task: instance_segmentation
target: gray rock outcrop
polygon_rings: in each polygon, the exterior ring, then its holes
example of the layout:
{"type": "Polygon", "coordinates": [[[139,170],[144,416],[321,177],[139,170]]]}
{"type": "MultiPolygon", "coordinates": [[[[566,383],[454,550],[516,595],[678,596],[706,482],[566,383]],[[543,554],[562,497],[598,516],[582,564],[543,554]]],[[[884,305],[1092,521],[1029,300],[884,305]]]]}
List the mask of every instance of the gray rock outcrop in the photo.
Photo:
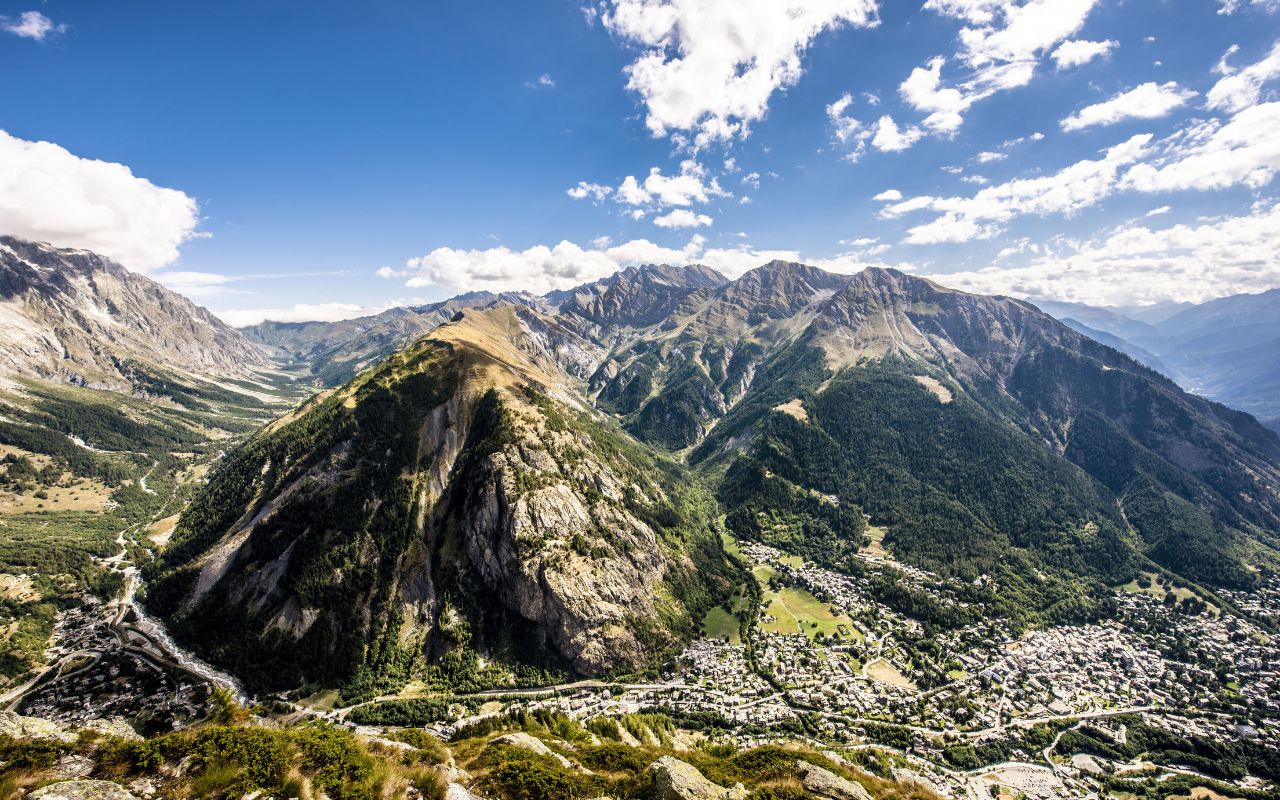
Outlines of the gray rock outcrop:
{"type": "Polygon", "coordinates": [[[802,786],[808,792],[830,800],[873,800],[867,790],[859,784],[844,778],[828,770],[805,761],[799,761],[797,766],[802,778],[802,786]]]}
{"type": "Polygon", "coordinates": [[[139,800],[136,796],[117,784],[111,782],[98,780],[71,780],[48,785],[32,792],[29,796],[32,800],[139,800]]]}
{"type": "Polygon", "coordinates": [[[744,800],[749,792],[739,783],[731,788],[726,788],[711,782],[695,767],[685,762],[670,756],[664,756],[649,767],[654,777],[655,795],[658,800],[744,800]]]}

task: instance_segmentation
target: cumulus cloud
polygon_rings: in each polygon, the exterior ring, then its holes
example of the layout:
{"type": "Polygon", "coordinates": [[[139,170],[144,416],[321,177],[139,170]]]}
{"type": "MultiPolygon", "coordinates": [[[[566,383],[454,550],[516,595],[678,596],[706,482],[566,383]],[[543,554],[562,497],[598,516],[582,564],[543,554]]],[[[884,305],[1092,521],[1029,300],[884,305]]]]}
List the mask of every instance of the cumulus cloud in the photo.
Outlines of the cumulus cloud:
{"type": "Polygon", "coordinates": [[[535,79],[527,81],[523,84],[526,88],[535,89],[546,89],[555,88],[556,82],[550,74],[544,73],[539,76],[535,79]]]}
{"type": "Polygon", "coordinates": [[[139,271],[151,270],[177,260],[180,246],[195,236],[199,217],[196,201],[181,191],[161,187],[135,175],[126,165],[78,157],[56,144],[21,140],[0,129],[0,232],[66,247],[89,249],[139,271]]]}
{"type": "Polygon", "coordinates": [[[1122,190],[1150,193],[1186,190],[1211,190],[1243,185],[1256,190],[1269,183],[1280,169],[1280,138],[1273,133],[1280,128],[1280,102],[1255,105],[1237,114],[1225,124],[1218,120],[1196,121],[1153,145],[1151,133],[1138,134],[1106,150],[1101,158],[1082,160],[1050,175],[1017,179],[987,187],[969,197],[918,196],[898,200],[881,209],[880,216],[889,219],[928,210],[938,213],[932,221],[910,228],[904,241],[918,245],[988,239],[1002,231],[1005,222],[1022,215],[1073,214],[1122,190]]]}
{"type": "Polygon", "coordinates": [[[1109,56],[1112,51],[1118,46],[1118,42],[1111,40],[1098,41],[1080,40],[1068,40],[1059,45],[1051,54],[1057,69],[1061,70],[1083,65],[1097,58],[1109,56]]]}
{"type": "Polygon", "coordinates": [[[0,29],[18,36],[38,41],[42,41],[51,36],[65,32],[66,24],[56,24],[41,12],[35,11],[26,11],[16,18],[5,16],[0,16],[0,29]]]}
{"type": "Polygon", "coordinates": [[[1234,113],[1256,104],[1260,100],[1263,86],[1266,82],[1280,75],[1280,40],[1277,40],[1267,55],[1259,61],[1238,71],[1227,63],[1227,57],[1239,49],[1235,46],[1220,60],[1217,70],[1224,75],[1206,94],[1206,106],[1210,109],[1234,113]]]}
{"type": "Polygon", "coordinates": [[[872,197],[874,201],[890,202],[902,200],[903,196],[902,193],[896,189],[887,189],[872,197]]]}
{"type": "Polygon", "coordinates": [[[943,82],[941,71],[948,59],[936,56],[924,67],[916,67],[899,86],[900,95],[915,109],[929,114],[922,123],[935,133],[951,134],[963,124],[963,116],[973,104],[998,92],[1027,85],[1034,75],[1035,61],[1030,60],[990,65],[976,71],[969,79],[950,85],[943,82]]]}
{"type": "Polygon", "coordinates": [[[964,46],[962,56],[970,65],[979,66],[991,63],[1006,63],[1030,61],[1079,30],[1098,0],[1029,0],[1023,3],[1009,2],[993,4],[1002,24],[996,24],[994,19],[981,20],[968,17],[967,21],[976,23],[975,27],[962,29],[959,36],[964,46]]]}
{"type": "MultiPolygon", "coordinates": [[[[649,169],[649,176],[642,181],[630,174],[615,188],[602,183],[591,183],[581,180],[566,190],[567,195],[578,200],[591,200],[598,202],[610,197],[619,204],[633,207],[628,213],[632,219],[643,219],[652,211],[672,209],[688,209],[692,206],[708,204],[715,197],[732,197],[733,193],[722,187],[718,178],[708,174],[707,169],[692,158],[680,162],[680,172],[672,175],[664,175],[659,165],[649,169]]],[[[710,225],[709,215],[686,212],[686,214],[666,214],[653,219],[654,224],[664,228],[710,225]]],[[[759,187],[759,174],[751,173],[741,181],[759,187]]]]}
{"type": "Polygon", "coordinates": [[[606,185],[583,181],[579,181],[577,185],[566,190],[567,195],[574,199],[585,199],[590,198],[596,201],[602,200],[609,196],[613,192],[612,188],[606,185]]]}
{"type": "Polygon", "coordinates": [[[877,122],[871,144],[879,150],[886,152],[898,152],[908,149],[924,136],[924,132],[918,128],[910,125],[899,128],[890,115],[883,115],[877,122]]]}
{"type": "Polygon", "coordinates": [[[1201,302],[1226,295],[1261,291],[1280,285],[1280,203],[1262,204],[1249,215],[1221,217],[1195,225],[1178,225],[1156,230],[1143,225],[1122,226],[1095,240],[1080,243],[1064,240],[1054,242],[1027,265],[932,276],[943,284],[971,291],[1046,298],[1099,305],[1145,305],[1166,302],[1201,302]]]}
{"type": "Polygon", "coordinates": [[[1053,174],[1032,178],[1021,178],[984,188],[971,197],[944,197],[922,196],[905,199],[887,206],[880,211],[882,217],[893,218],[920,211],[932,211],[940,213],[933,221],[910,228],[905,242],[916,244],[930,244],[990,238],[1001,230],[1001,224],[1017,216],[1026,215],[1071,214],[1096,203],[1115,191],[1123,168],[1135,163],[1147,153],[1151,134],[1140,134],[1108,149],[1100,159],[1079,161],[1053,174]]]}
{"type": "Polygon", "coordinates": [[[852,162],[857,162],[865,152],[866,142],[873,132],[859,120],[846,114],[853,101],[852,95],[846,91],[841,97],[826,106],[826,114],[832,125],[833,133],[837,141],[846,146],[847,150],[845,158],[852,162]]]}
{"type": "MultiPolygon", "coordinates": [[[[856,240],[849,251],[825,258],[804,258],[800,251],[759,249],[746,243],[726,248],[708,248],[706,238],[695,233],[683,247],[670,249],[643,238],[613,245],[603,240],[584,247],[564,240],[553,247],[537,245],[521,251],[500,247],[483,250],[462,250],[439,248],[424,256],[408,260],[404,270],[394,271],[398,276],[408,278],[406,285],[411,287],[436,286],[455,291],[489,290],[493,291],[524,290],[540,293],[565,289],[604,277],[628,266],[653,263],[680,265],[697,263],[712,267],[732,278],[772,260],[800,261],[834,272],[849,274],[868,266],[889,266],[873,257],[888,249],[873,239],[856,240]]],[[[908,272],[915,268],[909,262],[891,265],[908,272]]]]}
{"type": "Polygon", "coordinates": [[[1135,165],[1125,176],[1123,187],[1145,192],[1160,192],[1190,189],[1201,190],[1220,189],[1241,184],[1256,189],[1268,184],[1280,169],[1280,137],[1275,134],[1280,128],[1280,101],[1248,107],[1223,124],[1214,120],[1196,125],[1171,139],[1158,162],[1135,165]]]}
{"type": "Polygon", "coordinates": [[[866,27],[878,24],[876,0],[741,0],[732,3],[701,0],[608,0],[600,19],[615,36],[644,50],[626,69],[627,87],[645,102],[647,127],[654,136],[678,135],[680,141],[695,148],[747,134],[750,125],[765,116],[772,95],[795,84],[803,73],[801,57],[812,41],[825,31],[847,25],[866,27]]]}
{"type": "MultiPolygon", "coordinates": [[[[924,7],[942,15],[968,23],[959,32],[960,48],[952,59],[941,56],[934,57],[922,67],[915,68],[899,87],[900,94],[913,108],[928,114],[923,125],[934,133],[953,134],[963,123],[964,115],[973,104],[994,94],[1030,84],[1041,57],[1081,29],[1096,0],[930,0],[924,7]],[[969,70],[961,79],[944,81],[941,70],[950,60],[969,70]]],[[[1071,47],[1064,56],[1079,48],[1071,47]]]]}
{"type": "Polygon", "coordinates": [[[654,218],[653,223],[657,226],[667,228],[678,228],[708,226],[712,224],[713,220],[710,216],[693,212],[687,209],[677,209],[654,218]]]}
{"type": "Polygon", "coordinates": [[[854,101],[852,95],[847,92],[825,108],[836,140],[846,147],[845,159],[856,163],[865,152],[868,144],[883,152],[898,152],[908,149],[926,134],[914,125],[899,126],[890,115],[882,115],[875,124],[867,125],[846,113],[854,101]]]}
{"type": "Polygon", "coordinates": [[[1060,121],[1063,131],[1074,131],[1094,126],[1114,124],[1127,119],[1150,119],[1162,117],[1181,106],[1197,95],[1195,91],[1179,89],[1175,81],[1162,84],[1147,82],[1125,92],[1119,93],[1105,101],[1087,106],[1060,121]]]}

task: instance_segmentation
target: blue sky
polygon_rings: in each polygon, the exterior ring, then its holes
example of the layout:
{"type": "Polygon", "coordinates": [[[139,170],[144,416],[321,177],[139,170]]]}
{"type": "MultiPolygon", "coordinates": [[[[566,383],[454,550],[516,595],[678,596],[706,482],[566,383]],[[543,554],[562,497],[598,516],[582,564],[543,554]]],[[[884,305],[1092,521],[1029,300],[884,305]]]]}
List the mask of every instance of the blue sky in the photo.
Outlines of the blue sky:
{"type": "Polygon", "coordinates": [[[261,318],[330,318],[477,289],[562,288],[639,261],[704,262],[733,275],[778,256],[848,272],[870,264],[895,266],[968,289],[1123,305],[1192,300],[1280,285],[1280,218],[1274,176],[1280,168],[1280,14],[1276,0],[911,0],[609,0],[605,2],[283,2],[194,4],[0,0],[0,74],[8,77],[0,127],[0,231],[98,250],[177,288],[238,324],[261,318]]]}

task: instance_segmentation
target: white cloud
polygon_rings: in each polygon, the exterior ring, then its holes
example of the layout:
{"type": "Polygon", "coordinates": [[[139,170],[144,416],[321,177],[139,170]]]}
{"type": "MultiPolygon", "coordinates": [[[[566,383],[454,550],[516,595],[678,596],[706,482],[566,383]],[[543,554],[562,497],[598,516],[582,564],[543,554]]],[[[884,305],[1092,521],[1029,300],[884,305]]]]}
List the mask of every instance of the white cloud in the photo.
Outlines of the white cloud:
{"type": "Polygon", "coordinates": [[[904,197],[898,189],[887,189],[872,197],[872,200],[886,202],[899,201],[904,197]]]}
{"type": "Polygon", "coordinates": [[[583,181],[579,181],[577,185],[566,190],[567,195],[574,199],[583,199],[590,198],[596,201],[602,200],[606,198],[613,192],[612,188],[606,185],[583,181]]]}
{"type": "Polygon", "coordinates": [[[849,116],[845,113],[853,101],[851,94],[846,92],[839,98],[826,107],[826,114],[833,127],[833,132],[837,140],[848,147],[845,158],[855,163],[865,151],[867,139],[872,135],[872,131],[859,120],[849,116]]]}
{"type": "Polygon", "coordinates": [[[984,188],[971,197],[940,197],[924,196],[909,198],[885,207],[880,212],[882,217],[893,218],[918,211],[931,210],[941,214],[931,222],[909,228],[906,243],[927,244],[989,238],[999,232],[1001,223],[1022,215],[1072,214],[1101,200],[1115,191],[1121,169],[1136,162],[1146,154],[1151,134],[1140,134],[1108,149],[1100,159],[1083,160],[1050,175],[1018,179],[984,188]]]}
{"type": "Polygon", "coordinates": [[[1163,215],[1168,213],[1172,210],[1169,205],[1159,206],[1148,211],[1145,215],[1147,218],[1163,215]]]}
{"type": "Polygon", "coordinates": [[[963,113],[978,99],[954,87],[943,87],[941,79],[941,69],[947,60],[942,57],[936,57],[929,62],[927,67],[916,67],[899,87],[901,95],[916,110],[930,113],[923,123],[936,132],[950,132],[959,128],[963,121],[963,113]]]}
{"type": "MultiPolygon", "coordinates": [[[[708,248],[705,237],[694,234],[683,248],[667,248],[642,238],[608,247],[599,242],[585,248],[565,240],[553,247],[538,245],[519,252],[502,247],[485,250],[458,250],[442,247],[422,257],[410,259],[401,275],[408,276],[407,286],[418,287],[432,285],[456,291],[485,290],[524,290],[541,293],[568,288],[604,277],[627,266],[654,263],[680,265],[699,263],[716,269],[732,278],[775,259],[804,262],[833,272],[850,274],[870,265],[887,266],[881,262],[868,259],[888,249],[873,239],[856,240],[852,250],[827,258],[804,258],[799,251],[758,249],[746,243],[727,248],[708,248]]],[[[892,265],[909,272],[915,268],[909,262],[892,265]]]]}
{"type": "Polygon", "coordinates": [[[979,153],[976,157],[977,163],[988,163],[1003,160],[1007,158],[1007,154],[993,151],[984,151],[979,153]]]}
{"type": "Polygon", "coordinates": [[[686,160],[681,163],[681,170],[679,174],[671,176],[663,176],[659,167],[653,167],[644,182],[644,189],[661,205],[686,207],[695,203],[706,203],[712,194],[723,194],[716,183],[709,184],[705,183],[706,171],[696,161],[686,160]]]}
{"type": "Polygon", "coordinates": [[[680,172],[675,175],[663,175],[660,167],[652,167],[649,174],[642,183],[633,176],[627,176],[615,190],[606,185],[582,181],[567,190],[567,194],[574,199],[585,199],[602,200],[612,195],[617,202],[627,205],[638,206],[650,205],[688,207],[696,203],[705,204],[713,197],[732,197],[731,193],[723,189],[716,178],[707,179],[707,171],[702,165],[690,158],[680,163],[680,172]]]}
{"type": "Polygon", "coordinates": [[[944,82],[941,69],[948,63],[947,57],[935,56],[923,67],[916,67],[898,89],[902,97],[916,109],[928,114],[923,124],[932,132],[947,135],[954,133],[963,123],[964,115],[973,104],[994,94],[1030,84],[1041,57],[1080,29],[1098,0],[929,0],[924,8],[969,23],[958,32],[961,45],[953,60],[971,70],[963,80],[944,82]]]}
{"type": "Polygon", "coordinates": [[[556,87],[556,82],[550,74],[544,73],[534,80],[526,81],[523,86],[532,89],[548,89],[556,87]]]}
{"type": "Polygon", "coordinates": [[[1060,239],[1028,265],[931,276],[946,285],[977,292],[1009,294],[1024,297],[1041,297],[1100,305],[1143,305],[1164,302],[1202,302],[1219,296],[1264,290],[1280,285],[1280,202],[1261,205],[1250,215],[1222,217],[1195,226],[1177,225],[1156,231],[1141,225],[1123,226],[1096,240],[1080,243],[1060,239]]]}
{"type": "Polygon", "coordinates": [[[874,135],[871,140],[871,145],[884,152],[898,152],[908,149],[924,136],[924,132],[917,127],[908,125],[900,129],[890,115],[883,115],[877,122],[874,135]]]}
{"type": "Polygon", "coordinates": [[[1206,106],[1211,109],[1234,113],[1256,104],[1260,100],[1263,84],[1280,75],[1280,40],[1277,40],[1267,55],[1259,61],[1238,71],[1227,63],[1227,58],[1239,49],[1235,45],[1220,61],[1216,70],[1225,75],[1206,94],[1206,106]]]}
{"type": "Polygon", "coordinates": [[[1074,114],[1061,120],[1060,125],[1064,131],[1074,131],[1093,126],[1114,124],[1127,119],[1150,119],[1162,117],[1184,104],[1197,95],[1195,91],[1179,89],[1175,81],[1162,84],[1147,82],[1125,92],[1120,93],[1103,102],[1087,106],[1074,114]]]}
{"type": "Polygon", "coordinates": [[[78,157],[56,144],[19,139],[0,129],[0,232],[57,245],[91,250],[137,270],[150,270],[177,260],[181,244],[198,235],[195,230],[199,220],[197,201],[180,191],[161,187],[134,175],[126,165],[78,157]]]}
{"type": "Polygon", "coordinates": [[[628,205],[647,205],[653,198],[637,181],[634,176],[628,175],[617,189],[614,196],[618,202],[628,205]]]}
{"type": "Polygon", "coordinates": [[[929,112],[923,124],[935,133],[951,134],[963,124],[963,114],[975,103],[998,92],[1027,85],[1034,75],[1035,62],[1031,60],[989,65],[977,70],[971,78],[954,85],[944,85],[940,71],[948,60],[942,57],[934,57],[925,68],[916,67],[899,87],[900,94],[913,107],[922,112],[929,112]]]}
{"type": "Polygon", "coordinates": [[[1275,135],[1280,128],[1280,101],[1249,107],[1238,113],[1225,125],[1213,120],[1190,129],[1184,138],[1172,137],[1162,158],[1155,163],[1136,164],[1125,176],[1123,187],[1145,192],[1173,191],[1188,189],[1204,190],[1219,189],[1240,184],[1256,189],[1268,184],[1280,169],[1280,136],[1275,135]]]}
{"type": "Polygon", "coordinates": [[[962,56],[972,66],[981,66],[991,63],[1005,63],[1031,61],[1080,29],[1097,0],[1029,0],[1020,4],[1012,1],[989,5],[997,9],[1003,23],[997,27],[992,18],[984,21],[968,17],[969,21],[978,23],[978,27],[961,29],[960,38],[964,46],[962,56]]]}
{"type": "Polygon", "coordinates": [[[1068,40],[1059,45],[1052,53],[1052,57],[1058,70],[1080,66],[1099,57],[1106,57],[1118,46],[1118,42],[1111,40],[1098,41],[1082,40],[1068,40]]]}
{"type": "Polygon", "coordinates": [[[390,308],[404,303],[398,300],[378,307],[369,307],[356,304],[336,302],[309,304],[298,304],[288,307],[245,309],[215,310],[214,314],[233,327],[241,327],[257,324],[266,320],[281,322],[296,322],[315,321],[332,322],[377,314],[390,308]]]}
{"type": "Polygon", "coordinates": [[[628,88],[640,96],[647,108],[646,124],[653,135],[692,134],[694,147],[747,134],[750,124],[764,117],[772,94],[795,84],[803,74],[801,56],[819,33],[846,25],[865,27],[877,24],[875,0],[738,0],[732,3],[709,0],[610,0],[602,16],[605,27],[618,37],[645,49],[626,69],[628,88]]]}
{"type": "Polygon", "coordinates": [[[676,209],[664,215],[653,218],[653,223],[659,227],[670,228],[678,228],[708,226],[713,223],[713,219],[708,215],[696,213],[687,209],[676,209]]]}
{"type": "Polygon", "coordinates": [[[1246,7],[1270,13],[1273,13],[1280,9],[1280,0],[1219,0],[1220,4],[1219,14],[1226,15],[1232,15],[1242,7],[1246,7]]]}
{"type": "Polygon", "coordinates": [[[43,14],[37,11],[25,11],[17,19],[0,15],[0,29],[13,34],[38,41],[42,41],[52,35],[63,33],[66,29],[66,24],[55,24],[43,14]]]}

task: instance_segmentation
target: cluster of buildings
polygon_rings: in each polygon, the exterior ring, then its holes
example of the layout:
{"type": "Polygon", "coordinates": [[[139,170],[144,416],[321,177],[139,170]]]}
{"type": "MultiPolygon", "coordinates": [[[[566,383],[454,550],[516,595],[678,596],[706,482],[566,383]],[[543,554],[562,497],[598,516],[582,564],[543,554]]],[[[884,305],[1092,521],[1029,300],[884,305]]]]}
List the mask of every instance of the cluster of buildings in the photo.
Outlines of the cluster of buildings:
{"type": "Polygon", "coordinates": [[[180,728],[204,716],[208,697],[207,685],[136,644],[129,636],[119,636],[104,618],[100,607],[71,608],[60,616],[54,638],[55,643],[45,654],[53,666],[40,677],[22,701],[21,713],[71,725],[82,724],[91,720],[118,717],[130,720],[139,727],[153,731],[180,728]]]}

